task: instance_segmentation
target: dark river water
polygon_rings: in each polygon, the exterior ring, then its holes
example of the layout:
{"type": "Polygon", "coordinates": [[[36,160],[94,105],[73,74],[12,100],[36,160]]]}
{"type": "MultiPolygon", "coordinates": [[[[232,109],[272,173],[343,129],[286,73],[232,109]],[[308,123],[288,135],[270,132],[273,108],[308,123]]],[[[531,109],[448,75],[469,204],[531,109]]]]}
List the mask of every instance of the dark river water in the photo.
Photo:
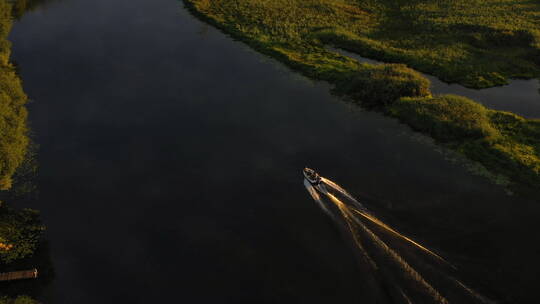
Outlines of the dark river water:
{"type": "MultiPolygon", "coordinates": [[[[24,16],[12,31],[13,59],[19,64],[26,91],[33,101],[29,106],[31,127],[39,149],[38,198],[29,205],[42,211],[56,276],[43,298],[46,303],[361,303],[369,289],[363,285],[355,254],[332,222],[312,200],[302,184],[301,169],[307,165],[342,185],[388,222],[447,257],[465,257],[473,287],[485,274],[487,264],[502,268],[488,279],[498,285],[518,266],[522,276],[535,276],[540,266],[523,262],[539,248],[513,236],[534,227],[532,220],[539,213],[535,205],[506,194],[504,189],[473,173],[427,139],[392,119],[359,109],[331,95],[327,84],[310,82],[192,17],[178,0],[68,0],[56,2],[24,16]]],[[[521,282],[517,288],[527,289],[535,285],[521,282]]]]}

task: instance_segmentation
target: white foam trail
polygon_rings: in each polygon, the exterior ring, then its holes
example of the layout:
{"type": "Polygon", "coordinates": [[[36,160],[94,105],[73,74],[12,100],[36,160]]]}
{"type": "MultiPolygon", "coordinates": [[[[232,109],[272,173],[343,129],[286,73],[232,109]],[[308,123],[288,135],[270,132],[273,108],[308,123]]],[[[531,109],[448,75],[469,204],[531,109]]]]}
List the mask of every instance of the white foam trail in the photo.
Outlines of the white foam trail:
{"type": "Polygon", "coordinates": [[[346,205],[337,198],[331,194],[327,195],[338,207],[347,221],[354,221],[371,239],[374,243],[387,253],[390,258],[395,261],[396,265],[413,280],[419,284],[427,295],[431,296],[435,303],[448,304],[448,301],[434,288],[413,268],[395,251],[391,248],[366,226],[350,211],[346,205]]]}
{"type": "MultiPolygon", "coordinates": [[[[361,241],[356,234],[352,225],[351,221],[347,220],[345,220],[345,221],[353,239],[353,240],[357,246],[357,247],[362,254],[364,258],[371,266],[374,270],[378,270],[378,267],[374,260],[372,259],[364,248],[361,241]]],[[[344,215],[345,217],[346,219],[346,215],[344,215]]]]}
{"type": "MultiPolygon", "coordinates": [[[[375,270],[379,270],[379,266],[374,258],[366,250],[362,244],[362,241],[356,231],[361,232],[389,257],[401,270],[410,279],[416,283],[424,295],[429,296],[434,303],[442,303],[449,304],[448,300],[443,296],[415,269],[394,249],[390,247],[391,243],[387,243],[380,238],[377,234],[365,225],[366,220],[426,253],[449,266],[456,268],[440,256],[418,243],[393,229],[380,220],[344,189],[339,185],[328,179],[321,177],[321,181],[318,185],[314,186],[304,178],[304,184],[306,188],[315,201],[319,204],[321,208],[335,220],[342,218],[347,225],[349,231],[360,252],[371,266],[375,270]],[[348,200],[346,204],[333,194],[339,194],[348,200]],[[336,206],[337,210],[330,212],[328,206],[336,206]],[[334,190],[336,193],[329,190],[334,190]]],[[[444,275],[447,277],[468,293],[468,296],[483,304],[494,304],[495,302],[479,294],[458,280],[447,275],[444,275]]],[[[413,301],[401,286],[397,286],[402,302],[411,304],[413,301]]]]}
{"type": "Polygon", "coordinates": [[[304,180],[304,184],[306,188],[312,197],[326,213],[332,217],[334,217],[326,207],[319,194],[314,188],[305,178],[304,180]]]}
{"type": "Polygon", "coordinates": [[[456,283],[468,292],[476,299],[480,301],[481,303],[490,304],[496,304],[497,302],[491,300],[481,295],[459,281],[459,280],[451,278],[456,282],[456,283]]]}
{"type": "Polygon", "coordinates": [[[366,208],[344,189],[340,186],[334,182],[321,176],[321,181],[326,185],[331,188],[337,191],[343,195],[355,204],[361,210],[351,209],[355,212],[388,231],[393,234],[412,244],[418,248],[431,255],[439,260],[448,264],[443,258],[411,239],[399,233],[382,222],[373,216],[366,208]]]}
{"type": "Polygon", "coordinates": [[[367,209],[351,195],[344,189],[340,186],[332,181],[321,176],[321,180],[324,184],[337,191],[346,197],[356,205],[356,206],[364,211],[367,211],[367,209]]]}
{"type": "Polygon", "coordinates": [[[418,243],[411,239],[405,236],[391,228],[376,218],[370,215],[354,209],[351,209],[355,212],[375,224],[396,236],[406,241],[434,257],[440,261],[445,263],[455,268],[440,256],[418,243]]]}
{"type": "Polygon", "coordinates": [[[404,289],[402,289],[398,287],[401,294],[403,298],[403,300],[407,302],[407,304],[413,304],[413,302],[411,300],[403,290],[404,289]]]}

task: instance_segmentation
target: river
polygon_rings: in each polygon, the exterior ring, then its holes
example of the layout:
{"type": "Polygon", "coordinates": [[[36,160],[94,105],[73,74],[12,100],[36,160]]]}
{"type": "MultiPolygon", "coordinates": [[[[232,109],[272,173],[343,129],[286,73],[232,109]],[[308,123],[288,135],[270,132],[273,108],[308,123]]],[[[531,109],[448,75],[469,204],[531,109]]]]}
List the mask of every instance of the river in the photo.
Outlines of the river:
{"type": "MultiPolygon", "coordinates": [[[[327,84],[305,79],[194,18],[183,7],[182,3],[174,0],[64,0],[26,14],[14,27],[9,40],[13,41],[13,58],[20,68],[25,90],[33,101],[29,106],[31,127],[38,146],[39,175],[36,180],[39,196],[27,204],[42,211],[56,276],[43,298],[46,303],[361,303],[370,291],[363,283],[354,253],[335,226],[312,200],[302,184],[302,167],[310,166],[340,184],[388,222],[454,262],[464,264],[474,288],[492,265],[501,265],[496,275],[486,278],[485,290],[496,289],[518,269],[524,278],[536,276],[540,265],[529,263],[538,245],[513,236],[534,228],[533,220],[540,212],[535,204],[506,194],[505,189],[470,171],[461,161],[451,161],[451,154],[437,147],[429,138],[419,135],[397,121],[372,112],[366,112],[331,95],[327,84]],[[512,250],[500,244],[501,237],[511,244],[512,250]]],[[[512,293],[535,287],[532,282],[511,287],[512,293]]]]}

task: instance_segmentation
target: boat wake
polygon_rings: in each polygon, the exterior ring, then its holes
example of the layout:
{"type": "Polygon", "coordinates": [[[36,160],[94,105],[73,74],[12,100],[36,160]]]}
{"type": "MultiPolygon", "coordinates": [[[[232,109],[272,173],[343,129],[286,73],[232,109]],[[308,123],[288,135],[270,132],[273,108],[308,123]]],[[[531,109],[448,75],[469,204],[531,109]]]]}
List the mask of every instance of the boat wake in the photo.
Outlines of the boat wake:
{"type": "Polygon", "coordinates": [[[378,287],[376,299],[376,303],[457,303],[461,304],[474,303],[494,303],[488,299],[482,296],[455,278],[457,269],[438,254],[410,238],[400,233],[380,220],[362,204],[335,182],[319,176],[312,169],[304,169],[304,185],[314,200],[321,208],[327,214],[340,226],[352,242],[355,249],[359,254],[364,268],[370,270],[378,287]]]}

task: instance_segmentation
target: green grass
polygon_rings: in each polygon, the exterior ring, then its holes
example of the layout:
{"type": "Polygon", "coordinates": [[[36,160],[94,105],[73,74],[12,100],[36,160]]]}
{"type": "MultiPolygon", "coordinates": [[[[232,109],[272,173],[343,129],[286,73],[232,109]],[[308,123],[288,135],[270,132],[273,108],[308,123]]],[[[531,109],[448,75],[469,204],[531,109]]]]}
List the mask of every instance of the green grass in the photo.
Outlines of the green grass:
{"type": "Polygon", "coordinates": [[[540,121],[523,118],[510,113],[490,110],[471,100],[455,96],[433,96],[429,90],[429,81],[403,64],[372,65],[361,63],[326,49],[329,45],[355,52],[365,56],[408,65],[446,80],[478,88],[504,84],[509,77],[540,77],[540,1],[492,0],[474,1],[456,0],[425,1],[382,0],[183,0],[188,8],[196,15],[263,53],[273,57],[309,77],[334,83],[334,93],[348,97],[364,106],[392,115],[417,130],[430,135],[439,142],[482,164],[492,173],[510,178],[516,188],[540,191],[540,121]]]}
{"type": "Polygon", "coordinates": [[[414,128],[425,132],[442,142],[471,141],[498,138],[501,134],[490,124],[490,115],[489,110],[477,103],[466,98],[452,95],[446,95],[435,98],[402,98],[390,107],[391,113],[400,118],[414,128]]]}
{"type": "Polygon", "coordinates": [[[451,95],[445,95],[432,98],[401,98],[389,107],[390,113],[415,129],[428,134],[440,142],[483,164],[496,173],[511,177],[514,181],[518,181],[520,185],[538,189],[540,165],[540,120],[528,120],[511,113],[491,110],[467,98],[451,95]]]}
{"type": "Polygon", "coordinates": [[[432,74],[448,82],[458,82],[464,85],[477,88],[505,84],[509,77],[533,78],[540,76],[540,2],[533,0],[518,1],[514,0],[422,0],[363,0],[185,0],[197,11],[244,38],[268,45],[284,45],[298,49],[309,49],[324,56],[330,56],[322,50],[324,45],[334,45],[356,52],[364,56],[391,62],[405,63],[418,70],[432,74]]]}

